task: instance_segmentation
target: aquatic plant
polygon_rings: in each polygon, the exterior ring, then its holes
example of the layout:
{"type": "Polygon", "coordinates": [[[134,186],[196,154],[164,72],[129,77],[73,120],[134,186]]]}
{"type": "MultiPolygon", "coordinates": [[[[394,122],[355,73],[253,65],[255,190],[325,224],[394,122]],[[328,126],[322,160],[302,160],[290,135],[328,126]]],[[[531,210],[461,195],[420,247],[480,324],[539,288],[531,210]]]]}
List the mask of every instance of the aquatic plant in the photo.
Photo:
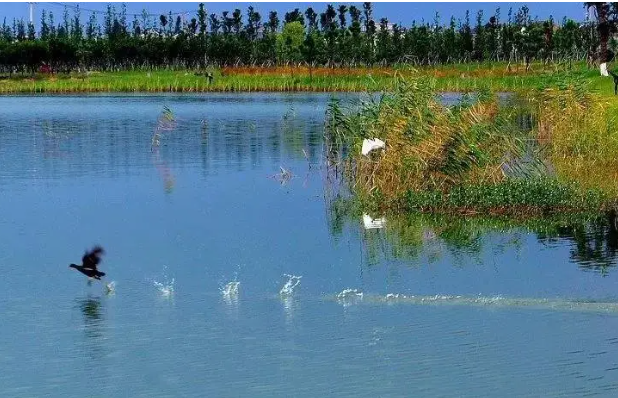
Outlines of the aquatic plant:
{"type": "Polygon", "coordinates": [[[359,67],[337,68],[312,68],[312,75],[307,68],[302,66],[288,67],[229,67],[213,71],[216,77],[212,83],[202,76],[197,76],[191,70],[170,70],[166,69],[93,72],[86,75],[71,74],[39,75],[27,78],[16,76],[0,81],[0,94],[23,93],[56,93],[60,94],[82,92],[182,92],[186,93],[215,92],[371,92],[395,89],[397,77],[430,79],[435,81],[436,89],[455,92],[472,92],[484,87],[495,91],[522,91],[542,87],[546,83],[556,86],[562,81],[588,80],[593,88],[604,94],[613,95],[613,84],[609,79],[598,76],[598,72],[590,71],[584,63],[578,63],[569,71],[546,68],[540,63],[534,65],[533,71],[526,71],[520,68],[513,68],[508,72],[505,63],[496,62],[461,65],[430,66],[414,68],[403,66],[373,68],[359,67]]]}
{"type": "Polygon", "coordinates": [[[608,160],[614,149],[618,149],[615,118],[607,117],[607,107],[597,98],[586,94],[583,88],[566,82],[557,89],[541,88],[505,101],[487,90],[480,90],[475,97],[465,98],[456,106],[446,106],[439,101],[434,80],[400,78],[394,91],[366,101],[353,109],[342,109],[338,102],[331,102],[327,113],[326,138],[329,152],[334,153],[346,146],[349,150],[341,175],[347,179],[353,192],[366,208],[376,211],[403,211],[407,210],[463,212],[527,213],[602,208],[612,204],[616,196],[594,184],[581,184],[554,166],[558,159],[576,158],[587,162],[608,160]],[[359,150],[364,139],[378,138],[386,142],[386,149],[363,156],[359,150]],[[604,138],[608,140],[605,151],[604,138]]]}

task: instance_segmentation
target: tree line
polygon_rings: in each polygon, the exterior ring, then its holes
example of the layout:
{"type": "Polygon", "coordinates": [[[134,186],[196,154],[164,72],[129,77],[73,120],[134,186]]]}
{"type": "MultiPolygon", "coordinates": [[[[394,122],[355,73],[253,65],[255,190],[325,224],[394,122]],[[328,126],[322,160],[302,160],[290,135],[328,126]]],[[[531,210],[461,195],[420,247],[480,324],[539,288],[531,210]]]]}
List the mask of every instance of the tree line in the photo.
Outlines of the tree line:
{"type": "Polygon", "coordinates": [[[43,10],[38,33],[33,25],[17,19],[9,25],[5,18],[0,31],[0,69],[6,72],[35,72],[45,65],[53,71],[96,70],[119,70],[143,68],[201,68],[213,65],[282,65],[341,66],[413,64],[422,65],[493,61],[524,62],[528,64],[534,60],[546,62],[570,62],[576,60],[607,61],[618,44],[614,38],[618,17],[618,3],[583,3],[591,16],[581,23],[566,18],[558,23],[551,18],[540,20],[532,17],[528,6],[523,6],[504,15],[499,7],[488,17],[480,10],[473,16],[467,11],[464,18],[443,21],[437,13],[432,21],[413,22],[407,27],[389,22],[387,18],[374,19],[372,3],[366,2],[361,7],[327,4],[323,13],[310,8],[303,10],[297,8],[280,16],[274,10],[263,16],[250,5],[244,14],[239,8],[219,15],[208,13],[201,3],[195,16],[189,19],[170,13],[154,17],[145,11],[129,20],[124,4],[118,9],[109,4],[101,25],[95,13],[83,21],[79,7],[66,8],[58,22],[54,13],[43,10]]]}

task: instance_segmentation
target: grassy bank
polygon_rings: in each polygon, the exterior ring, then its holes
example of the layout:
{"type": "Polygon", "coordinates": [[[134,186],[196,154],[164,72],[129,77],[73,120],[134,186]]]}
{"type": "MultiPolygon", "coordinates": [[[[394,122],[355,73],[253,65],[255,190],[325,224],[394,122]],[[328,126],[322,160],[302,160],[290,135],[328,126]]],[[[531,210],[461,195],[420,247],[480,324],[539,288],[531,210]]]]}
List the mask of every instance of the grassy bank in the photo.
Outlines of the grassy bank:
{"type": "Polygon", "coordinates": [[[381,213],[390,212],[422,211],[467,214],[544,214],[554,212],[578,212],[613,208],[618,197],[615,155],[618,150],[618,122],[615,104],[605,96],[591,93],[590,85],[568,80],[556,85],[545,83],[545,87],[531,88],[506,102],[489,91],[481,91],[479,96],[452,107],[445,106],[436,99],[439,84],[432,80],[414,78],[400,80],[392,92],[351,111],[341,110],[336,102],[330,106],[326,138],[333,157],[341,146],[349,147],[349,154],[343,160],[344,179],[349,182],[353,195],[366,209],[381,213]],[[362,140],[376,137],[386,142],[386,149],[375,151],[366,156],[360,153],[362,140]]]}
{"type": "Polygon", "coordinates": [[[338,68],[276,67],[269,68],[253,67],[233,67],[211,70],[215,76],[212,82],[203,74],[196,75],[195,71],[171,71],[167,70],[151,71],[97,72],[26,76],[17,74],[0,80],[0,94],[27,93],[134,92],[308,92],[356,92],[393,90],[397,77],[432,79],[438,90],[461,92],[489,89],[495,91],[519,91],[551,84],[557,85],[566,80],[585,80],[590,82],[592,88],[605,94],[613,94],[613,86],[611,79],[598,76],[598,71],[587,69],[584,64],[575,64],[571,70],[564,65],[554,66],[533,65],[532,70],[528,71],[521,65],[508,65],[504,63],[468,64],[418,68],[403,67],[391,68],[338,68]]]}
{"type": "Polygon", "coordinates": [[[60,74],[52,76],[18,77],[0,80],[0,93],[5,94],[24,93],[22,94],[54,93],[133,92],[158,93],[162,92],[187,93],[214,92],[335,92],[376,91],[389,88],[391,76],[376,76],[353,74],[340,76],[293,74],[280,74],[272,73],[258,75],[237,74],[229,70],[215,70],[212,82],[204,75],[196,75],[194,71],[164,71],[99,72],[60,74]]]}

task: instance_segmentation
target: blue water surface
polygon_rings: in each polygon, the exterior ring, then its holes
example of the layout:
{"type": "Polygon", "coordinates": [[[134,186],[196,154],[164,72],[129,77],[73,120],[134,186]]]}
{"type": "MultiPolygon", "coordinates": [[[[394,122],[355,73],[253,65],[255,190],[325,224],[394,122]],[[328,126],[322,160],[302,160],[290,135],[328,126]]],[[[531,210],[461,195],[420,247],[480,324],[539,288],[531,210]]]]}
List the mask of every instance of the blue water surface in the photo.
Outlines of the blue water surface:
{"type": "Polygon", "coordinates": [[[177,96],[173,95],[17,96],[0,98],[0,315],[0,397],[239,397],[343,397],[547,397],[616,396],[618,392],[618,287],[614,255],[608,238],[592,239],[590,248],[567,236],[549,241],[525,230],[481,233],[476,249],[451,247],[430,234],[416,256],[401,257],[386,229],[365,229],[361,219],[348,219],[341,230],[333,231],[323,146],[324,117],[330,94],[210,94],[177,96]],[[84,250],[98,243],[107,251],[100,268],[116,289],[109,295],[100,281],[88,286],[85,277],[67,266],[80,260],[84,250]],[[287,296],[279,293],[292,274],[301,282],[287,296]],[[237,294],[222,295],[222,289],[231,281],[240,281],[237,294]],[[174,113],[174,124],[160,119],[165,105],[174,113]],[[578,254],[596,250],[601,254],[588,262],[578,254]],[[351,296],[339,295],[346,289],[357,289],[351,296]],[[406,299],[386,300],[390,293],[406,299]],[[159,146],[151,144],[159,132],[159,146]]]}

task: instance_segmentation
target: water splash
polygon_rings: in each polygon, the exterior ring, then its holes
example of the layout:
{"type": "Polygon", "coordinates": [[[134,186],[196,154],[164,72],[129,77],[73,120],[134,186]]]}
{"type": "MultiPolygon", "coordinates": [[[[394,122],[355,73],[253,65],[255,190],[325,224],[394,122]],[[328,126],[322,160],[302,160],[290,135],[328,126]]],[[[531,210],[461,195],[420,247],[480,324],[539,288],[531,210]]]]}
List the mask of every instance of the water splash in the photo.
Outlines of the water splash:
{"type": "Polygon", "coordinates": [[[362,294],[355,289],[346,289],[331,298],[346,305],[351,299],[355,299],[354,303],[379,304],[402,304],[425,305],[450,305],[477,306],[499,308],[522,308],[567,311],[618,313],[618,301],[607,301],[585,300],[553,298],[512,298],[499,295],[492,296],[432,295],[410,295],[389,293],[385,295],[362,294]],[[362,300],[357,299],[360,293],[362,300]]]}
{"type": "Polygon", "coordinates": [[[237,297],[239,292],[239,288],[240,282],[236,281],[233,281],[228,283],[224,286],[219,289],[224,297],[224,298],[228,298],[237,297]]]}
{"type": "Polygon", "coordinates": [[[105,288],[106,294],[110,295],[115,293],[116,283],[115,281],[108,282],[110,283],[105,284],[105,288]]]}
{"type": "Polygon", "coordinates": [[[169,297],[173,295],[174,291],[174,287],[175,279],[173,278],[169,279],[167,275],[167,266],[164,266],[162,276],[162,282],[155,280],[152,281],[154,285],[159,291],[163,297],[169,297]]]}
{"type": "Polygon", "coordinates": [[[296,287],[300,285],[300,281],[302,277],[303,276],[298,276],[286,274],[283,275],[289,278],[288,279],[287,281],[281,289],[279,293],[281,297],[287,297],[292,296],[296,287]]]}
{"type": "Polygon", "coordinates": [[[163,283],[157,281],[153,281],[154,286],[158,289],[162,296],[167,297],[171,296],[174,292],[174,283],[175,281],[173,277],[171,281],[163,283]]]}
{"type": "Polygon", "coordinates": [[[337,294],[336,297],[337,301],[345,307],[355,304],[363,300],[364,294],[357,289],[345,289],[337,294]]]}
{"type": "Polygon", "coordinates": [[[239,291],[240,281],[234,280],[220,287],[219,289],[222,295],[222,298],[226,308],[228,315],[234,318],[238,318],[239,296],[239,291]]]}

